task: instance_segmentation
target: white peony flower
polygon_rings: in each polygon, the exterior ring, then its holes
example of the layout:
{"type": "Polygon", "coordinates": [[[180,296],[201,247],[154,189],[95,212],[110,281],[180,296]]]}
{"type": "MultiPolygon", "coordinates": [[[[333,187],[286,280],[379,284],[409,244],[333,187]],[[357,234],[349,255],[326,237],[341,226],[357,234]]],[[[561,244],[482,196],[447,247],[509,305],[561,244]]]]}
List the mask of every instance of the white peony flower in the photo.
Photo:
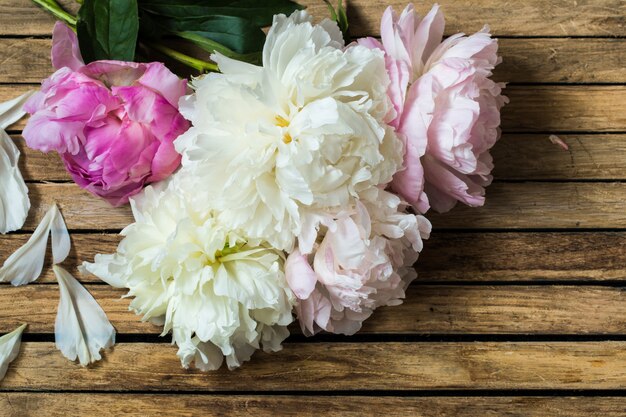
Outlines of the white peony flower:
{"type": "Polygon", "coordinates": [[[178,173],[162,191],[149,186],[139,198],[131,201],[135,221],[121,233],[125,236],[115,255],[97,255],[93,264],[85,264],[84,268],[113,286],[127,287],[133,299],[130,308],[147,320],[164,326],[163,335],[171,331],[183,366],[188,367],[192,361],[201,370],[219,369],[225,356],[228,367],[232,369],[249,359],[254,351],[260,347],[267,351],[275,351],[281,348],[280,344],[288,335],[287,325],[294,321],[291,312],[295,300],[286,283],[283,269],[284,255],[260,240],[250,238],[244,234],[226,227],[207,204],[192,199],[178,173]]]}
{"type": "Polygon", "coordinates": [[[391,107],[386,92],[389,83],[382,52],[359,46],[343,49],[343,40],[336,24],[327,20],[314,26],[307,12],[299,11],[288,17],[277,15],[269,32],[263,53],[263,67],[258,67],[217,55],[213,57],[224,74],[212,74],[192,81],[196,94],[181,99],[181,112],[194,126],[176,140],[177,150],[183,154],[183,170],[191,173],[197,180],[196,191],[205,193],[219,213],[219,221],[231,229],[245,230],[250,237],[265,239],[276,248],[292,251],[296,237],[300,238],[300,250],[311,250],[319,224],[330,220],[329,214],[351,204],[362,190],[389,182],[401,165],[403,148],[393,131],[384,122],[391,107]]]}

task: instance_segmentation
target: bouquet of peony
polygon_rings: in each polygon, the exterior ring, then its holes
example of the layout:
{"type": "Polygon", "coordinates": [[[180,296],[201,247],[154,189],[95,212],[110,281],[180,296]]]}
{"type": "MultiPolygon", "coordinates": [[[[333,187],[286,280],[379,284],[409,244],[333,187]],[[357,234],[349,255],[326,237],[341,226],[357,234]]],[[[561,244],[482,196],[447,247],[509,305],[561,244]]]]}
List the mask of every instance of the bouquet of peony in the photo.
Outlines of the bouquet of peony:
{"type": "MultiPolygon", "coordinates": [[[[81,268],[115,287],[128,289],[131,310],[171,334],[183,366],[213,371],[225,362],[230,370],[250,359],[255,350],[278,351],[295,319],[306,336],[322,331],[354,335],[378,307],[401,304],[407,287],[417,276],[414,265],[431,230],[427,211],[447,212],[459,202],[472,206],[483,206],[493,166],[489,150],[499,138],[500,110],[507,100],[501,94],[502,85],[489,78],[501,58],[487,28],[468,37],[461,33],[444,39],[444,17],[437,4],[422,19],[409,4],[399,16],[389,7],[381,18],[380,39],[363,38],[348,42],[348,21],[343,7],[330,8],[332,18],[318,21],[291,1],[241,2],[221,9],[190,1],[85,1],[77,18],[55,11],[67,24],[56,23],[51,60],[57,70],[23,106],[31,116],[23,133],[29,147],[46,152],[57,151],[77,185],[117,206],[130,203],[135,221],[122,231],[123,238],[115,254],[101,254],[81,268]],[[186,82],[160,62],[146,62],[139,49],[144,47],[203,72],[186,82]],[[211,53],[205,62],[170,48],[153,34],[160,27],[162,34],[183,38],[211,53]],[[103,19],[119,19],[120,34],[104,30],[103,19]],[[271,22],[267,37],[260,29],[271,22]],[[106,13],[94,13],[108,3],[106,13]],[[172,8],[174,2],[188,7],[172,8]]],[[[82,339],[83,364],[99,359],[99,350],[112,344],[110,338],[96,343],[82,339]]],[[[88,326],[102,327],[103,314],[80,315],[88,326]]]]}

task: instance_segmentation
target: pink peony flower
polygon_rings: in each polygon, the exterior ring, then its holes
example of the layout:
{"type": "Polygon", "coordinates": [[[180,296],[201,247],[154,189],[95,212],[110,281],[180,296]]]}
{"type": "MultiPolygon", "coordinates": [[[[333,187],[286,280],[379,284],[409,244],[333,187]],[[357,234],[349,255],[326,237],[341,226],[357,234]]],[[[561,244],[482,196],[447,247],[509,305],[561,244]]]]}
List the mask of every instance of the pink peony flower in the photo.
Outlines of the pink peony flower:
{"type": "Polygon", "coordinates": [[[388,192],[375,188],[367,192],[364,203],[358,202],[353,210],[341,211],[310,254],[302,254],[300,248],[291,253],[287,259],[285,267],[288,284],[298,299],[296,310],[303,332],[307,335],[315,334],[321,330],[349,335],[354,334],[377,307],[401,304],[407,285],[418,276],[412,267],[422,248],[422,239],[427,238],[430,232],[430,224],[424,217],[404,213],[405,208],[398,197],[388,192]]]}
{"type": "Polygon", "coordinates": [[[372,38],[359,39],[359,44],[384,50],[386,54],[386,65],[391,81],[388,92],[394,108],[391,124],[405,143],[405,167],[393,177],[392,188],[423,214],[431,207],[440,212],[448,211],[459,201],[472,206],[484,205],[485,188],[492,180],[491,172],[493,165],[489,150],[499,138],[500,109],[508,100],[500,93],[505,84],[493,82],[489,77],[500,59],[497,55],[497,41],[491,38],[487,27],[482,31],[468,37],[463,34],[454,35],[442,42],[445,22],[437,4],[424,18],[420,19],[410,3],[398,18],[390,6],[384,13],[381,24],[382,43],[372,38]]]}
{"type": "Polygon", "coordinates": [[[189,128],[189,123],[178,113],[178,99],[186,93],[186,81],[178,78],[161,63],[139,63],[115,61],[98,61],[85,65],[79,51],[76,35],[65,25],[57,22],[53,35],[52,61],[57,71],[42,83],[42,88],[23,107],[31,116],[23,133],[29,147],[46,152],[55,151],[60,154],[68,171],[79,186],[117,206],[126,203],[129,197],[137,193],[147,184],[165,179],[177,169],[181,159],[172,142],[189,128]]]}

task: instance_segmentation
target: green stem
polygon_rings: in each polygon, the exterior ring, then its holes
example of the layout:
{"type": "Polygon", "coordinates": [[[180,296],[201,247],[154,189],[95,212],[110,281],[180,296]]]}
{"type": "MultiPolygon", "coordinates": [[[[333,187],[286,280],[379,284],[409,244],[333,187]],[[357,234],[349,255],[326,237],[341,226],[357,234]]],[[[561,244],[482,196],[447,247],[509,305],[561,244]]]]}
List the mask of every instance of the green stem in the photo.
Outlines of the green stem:
{"type": "Polygon", "coordinates": [[[154,49],[175,60],[184,64],[201,72],[215,72],[219,71],[218,66],[214,63],[201,60],[182,53],[160,44],[152,43],[146,43],[150,48],[154,49]]]}
{"type": "Polygon", "coordinates": [[[63,21],[72,27],[76,27],[77,19],[69,13],[62,9],[60,5],[56,1],[52,0],[32,0],[33,2],[47,11],[57,18],[63,21]]]}

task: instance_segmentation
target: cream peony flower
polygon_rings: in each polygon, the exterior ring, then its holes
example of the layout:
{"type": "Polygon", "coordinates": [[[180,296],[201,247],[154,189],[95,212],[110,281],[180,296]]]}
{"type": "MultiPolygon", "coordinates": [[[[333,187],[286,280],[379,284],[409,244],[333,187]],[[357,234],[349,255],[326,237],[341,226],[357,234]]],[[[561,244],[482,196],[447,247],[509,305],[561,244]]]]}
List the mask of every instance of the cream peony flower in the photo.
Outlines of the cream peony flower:
{"type": "Polygon", "coordinates": [[[261,346],[267,351],[281,350],[280,344],[288,335],[287,325],[293,321],[292,308],[295,300],[286,283],[283,269],[284,255],[260,240],[252,239],[244,234],[226,227],[205,202],[193,200],[184,181],[178,173],[162,191],[149,186],[142,195],[131,201],[135,221],[121,233],[125,236],[115,255],[97,255],[93,264],[85,264],[85,269],[115,287],[127,287],[133,299],[130,308],[147,320],[164,326],[163,335],[171,331],[183,366],[188,367],[192,360],[200,370],[219,369],[225,356],[228,368],[234,368],[250,358],[253,352],[261,346]]]}
{"type": "Polygon", "coordinates": [[[211,74],[193,81],[194,95],[183,97],[180,104],[182,113],[194,126],[176,140],[177,150],[183,154],[183,170],[192,173],[197,182],[196,190],[205,193],[219,212],[219,222],[231,229],[243,229],[253,238],[263,238],[276,248],[291,251],[296,238],[300,238],[300,250],[310,251],[320,223],[331,221],[329,214],[353,203],[360,192],[389,182],[402,163],[403,145],[384,121],[392,105],[386,94],[388,83],[383,52],[359,46],[343,49],[343,39],[336,24],[327,20],[315,26],[306,12],[298,11],[289,17],[276,15],[264,47],[262,68],[217,55],[213,57],[224,74],[211,74]]]}

